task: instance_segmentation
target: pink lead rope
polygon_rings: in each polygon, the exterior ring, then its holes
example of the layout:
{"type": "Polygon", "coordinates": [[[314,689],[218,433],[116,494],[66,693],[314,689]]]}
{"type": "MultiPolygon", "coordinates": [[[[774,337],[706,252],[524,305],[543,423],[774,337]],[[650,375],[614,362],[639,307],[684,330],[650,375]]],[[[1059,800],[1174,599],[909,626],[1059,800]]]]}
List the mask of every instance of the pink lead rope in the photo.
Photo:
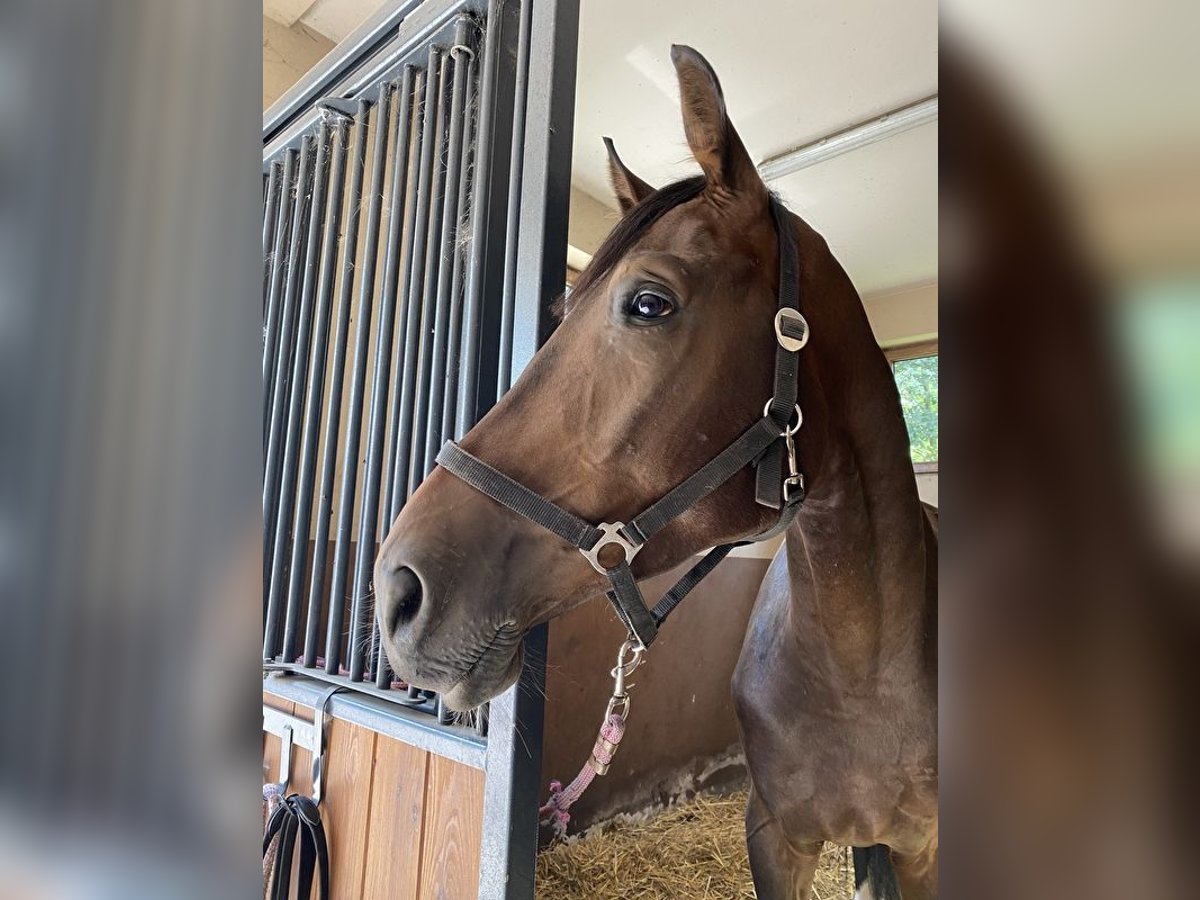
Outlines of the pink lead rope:
{"type": "Polygon", "coordinates": [[[625,726],[630,704],[625,678],[640,665],[645,648],[637,641],[631,638],[623,643],[619,652],[617,664],[611,673],[614,680],[614,690],[590,758],[572,782],[564,788],[559,780],[550,782],[550,798],[539,810],[539,818],[545,824],[550,824],[559,837],[564,836],[570,820],[569,809],[580,798],[596,777],[607,772],[625,732],[625,726]]]}
{"type": "Polygon", "coordinates": [[[560,781],[551,781],[549,800],[539,809],[539,817],[544,822],[549,822],[558,836],[564,836],[570,819],[569,809],[584,793],[596,776],[606,772],[624,733],[625,721],[620,713],[612,713],[602,726],[591,757],[584,765],[576,777],[565,789],[560,781]]]}

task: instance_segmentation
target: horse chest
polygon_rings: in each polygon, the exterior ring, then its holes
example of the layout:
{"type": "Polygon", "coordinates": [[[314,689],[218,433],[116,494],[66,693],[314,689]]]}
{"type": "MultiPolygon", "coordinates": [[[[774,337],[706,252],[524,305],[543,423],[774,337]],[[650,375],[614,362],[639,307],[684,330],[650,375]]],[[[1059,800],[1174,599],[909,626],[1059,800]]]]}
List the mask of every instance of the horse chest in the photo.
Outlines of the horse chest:
{"type": "Polygon", "coordinates": [[[794,840],[826,840],[844,844],[905,843],[905,836],[923,835],[937,814],[936,748],[927,746],[912,729],[882,711],[860,715],[819,713],[799,705],[786,709],[761,709],[742,717],[747,763],[754,788],[794,840]]]}
{"type": "Polygon", "coordinates": [[[857,685],[820,653],[787,635],[783,606],[787,599],[763,591],[735,675],[734,694],[750,776],[756,793],[782,822],[794,840],[828,840],[844,844],[901,843],[923,834],[937,815],[936,710],[921,693],[906,685],[899,689],[889,678],[857,685]]]}

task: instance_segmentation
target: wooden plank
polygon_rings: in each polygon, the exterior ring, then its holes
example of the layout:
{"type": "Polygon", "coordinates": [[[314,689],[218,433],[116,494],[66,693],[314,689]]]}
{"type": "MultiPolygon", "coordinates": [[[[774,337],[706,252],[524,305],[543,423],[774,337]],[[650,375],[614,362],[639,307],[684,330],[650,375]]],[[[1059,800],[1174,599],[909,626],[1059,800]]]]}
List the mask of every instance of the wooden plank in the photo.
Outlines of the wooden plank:
{"type": "MultiPolygon", "coordinates": [[[[372,787],[377,736],[375,732],[330,716],[326,734],[327,756],[321,808],[329,845],[332,896],[349,900],[362,896],[366,853],[370,832],[370,815],[373,793],[372,787]]],[[[312,796],[312,756],[306,749],[294,748],[292,790],[312,796]]],[[[295,715],[310,720],[315,713],[311,707],[296,705],[295,715]]],[[[367,893],[368,897],[381,896],[367,893]]]]}
{"type": "Polygon", "coordinates": [[[371,730],[331,717],[328,731],[326,769],[324,778],[322,810],[329,843],[331,874],[331,896],[338,898],[357,898],[362,896],[366,852],[369,839],[370,812],[373,799],[373,775],[377,734],[371,730]]]}
{"type": "Polygon", "coordinates": [[[263,691],[263,704],[267,706],[289,714],[294,713],[294,704],[290,701],[269,692],[263,691]]]}
{"type": "Polygon", "coordinates": [[[426,781],[429,753],[394,739],[377,735],[366,853],[363,899],[417,897],[426,781]]]}
{"type": "Polygon", "coordinates": [[[419,897],[423,900],[470,900],[478,896],[478,877],[483,809],[484,772],[441,757],[431,756],[429,760],[423,834],[419,897]]]}
{"type": "MultiPolygon", "coordinates": [[[[298,746],[293,746],[293,758],[289,793],[295,792],[307,796],[312,796],[313,790],[312,767],[312,753],[306,749],[298,746]]],[[[298,714],[303,715],[310,711],[302,707],[297,707],[298,714]]]]}

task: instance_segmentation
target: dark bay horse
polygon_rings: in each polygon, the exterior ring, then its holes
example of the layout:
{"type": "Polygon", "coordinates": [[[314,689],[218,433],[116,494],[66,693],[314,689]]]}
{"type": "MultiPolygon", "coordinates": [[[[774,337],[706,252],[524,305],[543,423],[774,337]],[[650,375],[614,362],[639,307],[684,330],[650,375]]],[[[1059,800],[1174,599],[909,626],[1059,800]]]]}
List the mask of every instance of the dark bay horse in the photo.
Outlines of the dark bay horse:
{"type": "MultiPolygon", "coordinates": [[[[896,880],[908,900],[937,895],[936,520],[919,502],[897,390],[854,288],[821,236],[797,217],[786,215],[799,266],[797,303],[812,332],[798,359],[798,395],[804,422],[795,438],[808,492],[762,585],[732,685],[751,779],[746,836],[759,898],[807,898],[823,840],[855,846],[877,900],[895,895],[896,880]]],[[[510,391],[461,442],[462,450],[588,522],[626,521],[707,464],[760,417],[772,390],[780,248],[770,195],[728,116],[717,76],[698,52],[674,46],[685,136],[703,175],[656,190],[630,172],[609,146],[613,185],[625,214],[565,302],[561,323],[510,391]]],[[[472,708],[512,685],[521,669],[521,638],[529,629],[604,591],[608,583],[573,547],[438,467],[405,507],[380,551],[374,574],[381,631],[391,666],[409,682],[439,691],[454,708],[472,708]]],[[[755,502],[755,475],[746,467],[647,540],[631,566],[637,579],[665,571],[709,547],[761,533],[778,521],[779,512],[755,502]]]]}

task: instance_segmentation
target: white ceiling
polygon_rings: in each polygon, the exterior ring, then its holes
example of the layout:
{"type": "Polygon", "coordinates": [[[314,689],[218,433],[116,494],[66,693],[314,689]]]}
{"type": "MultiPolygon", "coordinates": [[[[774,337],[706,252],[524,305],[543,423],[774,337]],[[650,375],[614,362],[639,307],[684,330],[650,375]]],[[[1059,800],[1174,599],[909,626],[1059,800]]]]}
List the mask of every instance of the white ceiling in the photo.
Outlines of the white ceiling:
{"type": "MultiPolygon", "coordinates": [[[[669,56],[671,42],[690,44],[707,57],[721,80],[729,113],[756,162],[937,92],[937,4],[931,0],[885,4],[872,0],[762,0],[752,5],[674,0],[646,3],[635,0],[586,0],[582,6],[573,177],[577,187],[611,205],[602,135],[611,135],[628,166],[656,186],[696,171],[683,137],[674,71],[669,56]]],[[[931,125],[812,167],[771,184],[794,210],[823,233],[862,293],[868,293],[937,278],[937,125],[931,125]]]]}
{"type": "MultiPolygon", "coordinates": [[[[882,3],[871,0],[763,0],[749,5],[685,0],[583,0],[581,18],[573,175],[574,186],[613,208],[601,135],[612,136],[628,166],[656,185],[695,172],[679,120],[677,91],[669,54],[671,43],[689,43],[708,57],[722,81],[730,114],[756,161],[937,93],[938,9],[934,0],[882,3]]],[[[790,206],[824,234],[861,292],[871,293],[937,278],[937,124],[931,124],[796,173],[773,184],[790,206]]],[[[264,13],[273,18],[293,17],[337,42],[380,5],[379,0],[317,0],[299,13],[307,0],[264,0],[264,13]]]]}

